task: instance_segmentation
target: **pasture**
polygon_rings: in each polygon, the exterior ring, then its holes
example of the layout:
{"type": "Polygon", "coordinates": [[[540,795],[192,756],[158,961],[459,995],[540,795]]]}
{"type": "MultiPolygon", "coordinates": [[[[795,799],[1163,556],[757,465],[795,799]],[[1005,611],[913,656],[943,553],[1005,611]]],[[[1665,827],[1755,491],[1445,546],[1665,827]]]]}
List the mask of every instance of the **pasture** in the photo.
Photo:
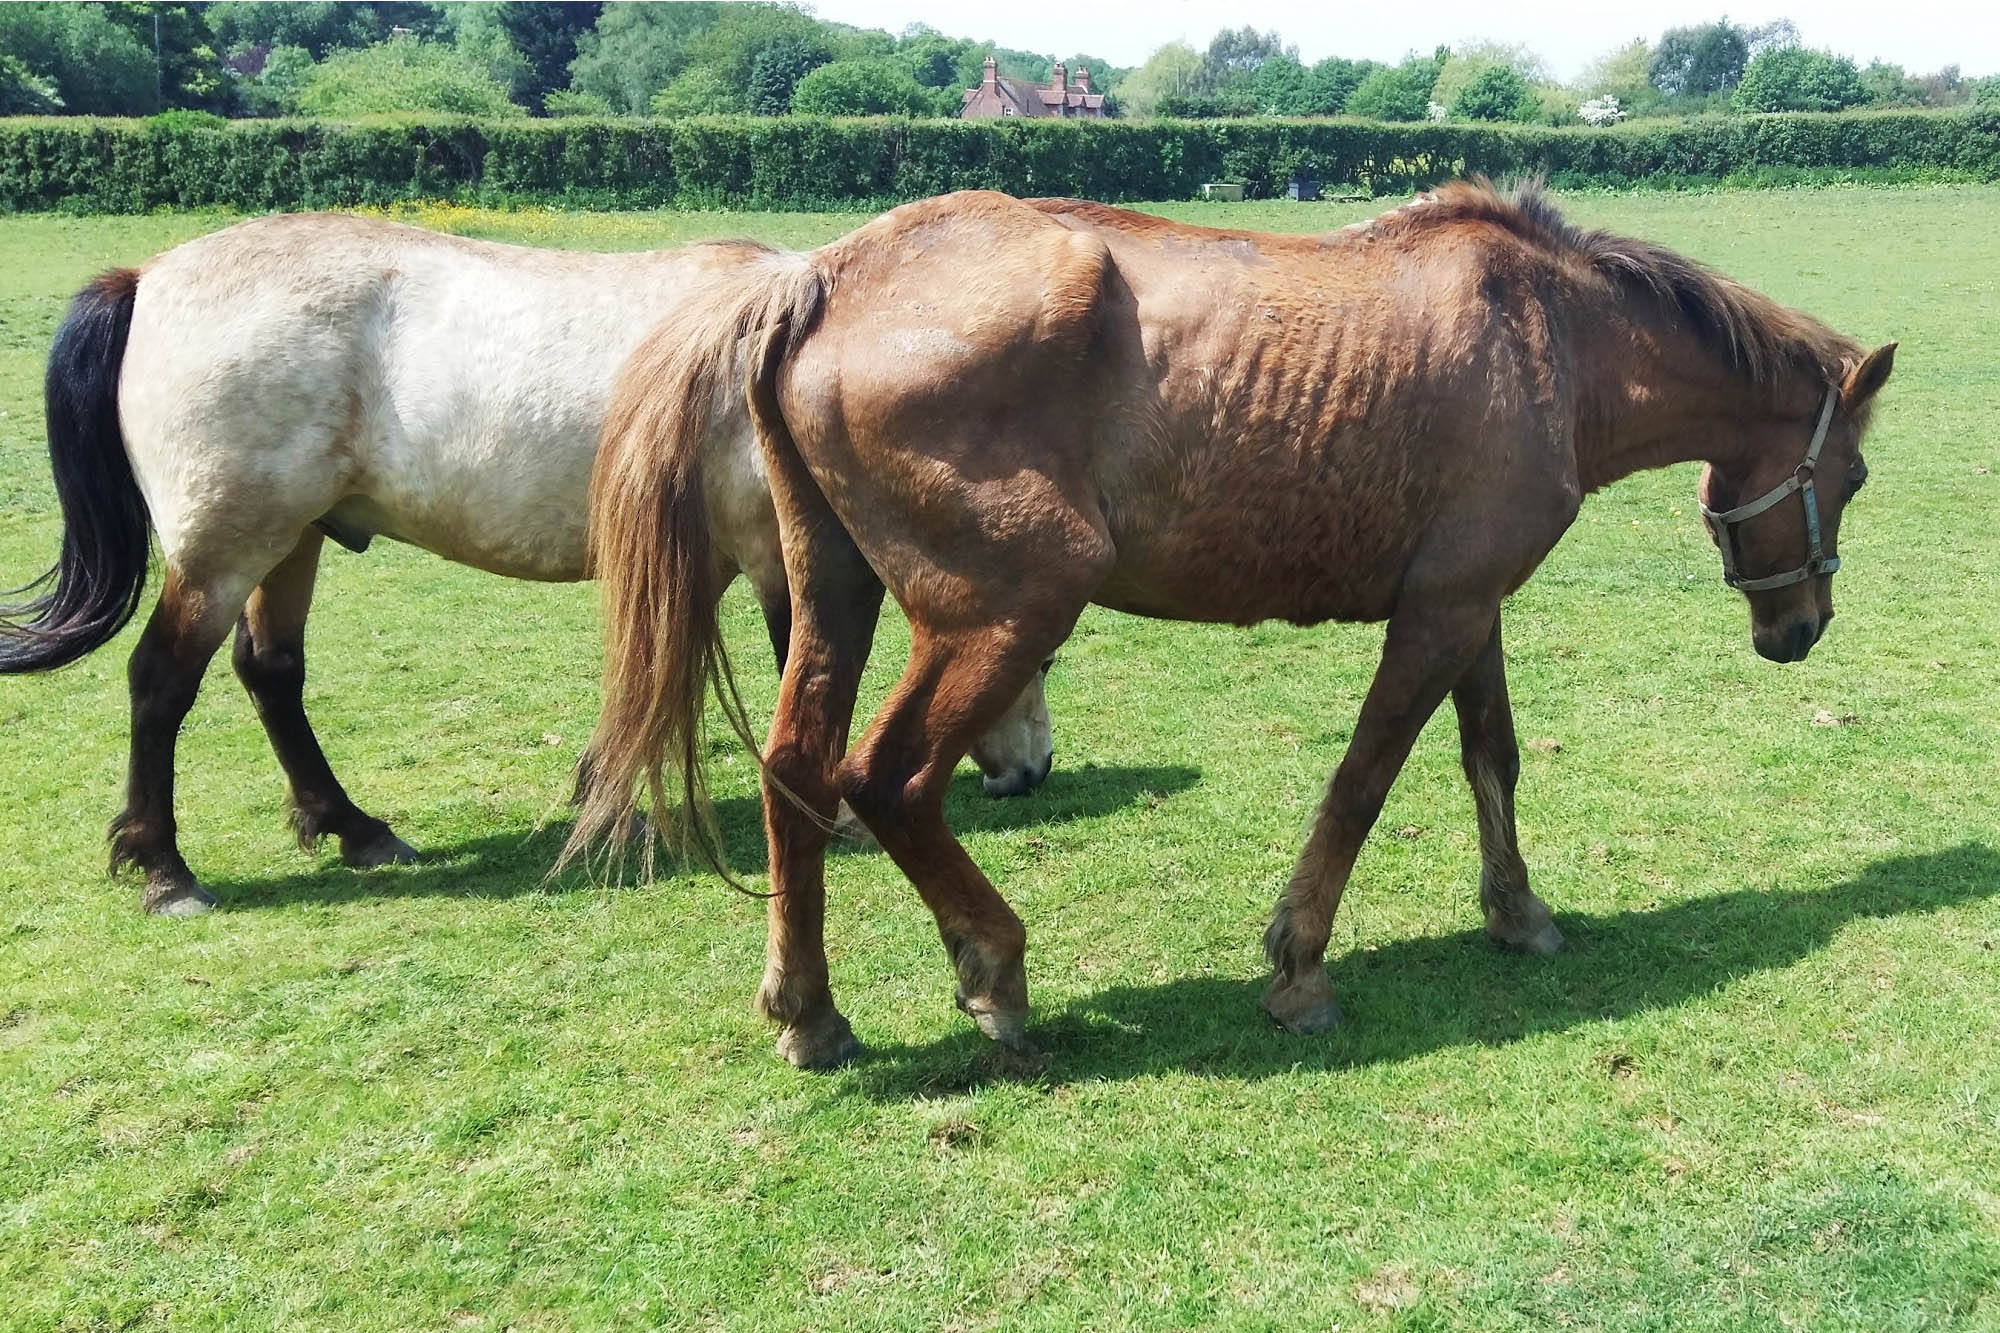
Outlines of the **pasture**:
{"type": "MultiPolygon", "coordinates": [[[[1479,929],[1477,840],[1449,708],[1428,727],[1363,853],[1327,955],[1348,1026],[1316,1039],[1280,1035],[1261,1014],[1261,933],[1376,662],[1378,627],[1202,628],[1089,612],[1049,678],[1056,771],[1036,796],[990,802],[968,766],[950,800],[968,849],[1026,919],[1040,1076],[1012,1078],[960,1013],[930,915],[884,856],[848,847],[828,861],[832,983],[868,1055],[831,1076],[794,1072],[749,1004],[762,966],[763,908],[695,869],[621,885],[544,874],[565,834],[569,770],[594,718],[598,631],[589,588],[506,583],[388,543],[323,560],[306,702],[348,790],[426,854],[421,865],[357,873],[291,844],[276,761],[222,654],[180,741],[181,847],[225,909],[193,921],[148,919],[104,873],[103,826],[119,805],[126,740],[124,661],[134,634],[52,678],[0,680],[0,1323],[2,1328],[1319,1328],[1915,1329],[2000,1327],[2000,605],[2000,369],[2000,188],[1572,198],[1571,216],[1681,248],[1869,343],[1903,343],[1866,449],[1873,475],[1842,529],[1837,621],[1805,664],[1762,662],[1695,510],[1692,467],[1638,476],[1590,499],[1570,536],[1507,608],[1509,670],[1523,751],[1522,850],[1569,943],[1553,961],[1498,952],[1479,929]]],[[[66,300],[85,278],[229,221],[224,216],[0,219],[0,582],[21,583],[51,561],[59,531],[41,434],[41,363],[66,300]]],[[[397,214],[435,227],[530,244],[629,249],[734,233],[812,245],[859,221],[848,215],[489,214],[441,207],[397,214]]],[[[712,772],[730,858],[753,882],[765,863],[753,763],[718,728],[712,772]]],[[[1253,227],[1323,230],[1377,204],[1168,206],[1162,212],[1253,227]]],[[[767,715],[776,686],[753,605],[739,586],[725,612],[746,697],[767,715]]],[[[892,681],[904,646],[892,611],[877,642],[862,709],[892,681]]]]}

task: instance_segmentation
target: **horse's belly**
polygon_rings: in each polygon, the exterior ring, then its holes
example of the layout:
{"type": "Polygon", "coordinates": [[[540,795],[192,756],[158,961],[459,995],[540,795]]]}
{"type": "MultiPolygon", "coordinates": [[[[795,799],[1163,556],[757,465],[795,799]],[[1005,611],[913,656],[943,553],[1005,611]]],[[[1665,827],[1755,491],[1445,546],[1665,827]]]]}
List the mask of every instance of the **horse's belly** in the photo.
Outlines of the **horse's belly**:
{"type": "Polygon", "coordinates": [[[582,580],[585,566],[584,495],[577,494],[573,512],[530,516],[472,511],[456,505],[411,506],[404,497],[390,506],[364,495],[350,496],[334,507],[317,525],[349,549],[362,549],[376,536],[419,547],[455,562],[511,578],[561,582],[582,580]]]}
{"type": "Polygon", "coordinates": [[[1264,568],[1205,565],[1166,571],[1150,564],[1144,569],[1116,568],[1091,598],[1096,604],[1127,613],[1154,618],[1247,626],[1277,619],[1308,626],[1329,621],[1368,622],[1387,619],[1395,605],[1394,581],[1372,574],[1365,576],[1271,577],[1264,568]]]}
{"type": "Polygon", "coordinates": [[[1289,520],[1269,510],[1197,509],[1170,516],[1157,509],[1111,527],[1118,561],[1092,600],[1114,609],[1159,618],[1246,625],[1277,619],[1302,624],[1385,620],[1393,610],[1407,556],[1406,544],[1373,532],[1357,533],[1341,522],[1342,510],[1331,505],[1289,520]]]}

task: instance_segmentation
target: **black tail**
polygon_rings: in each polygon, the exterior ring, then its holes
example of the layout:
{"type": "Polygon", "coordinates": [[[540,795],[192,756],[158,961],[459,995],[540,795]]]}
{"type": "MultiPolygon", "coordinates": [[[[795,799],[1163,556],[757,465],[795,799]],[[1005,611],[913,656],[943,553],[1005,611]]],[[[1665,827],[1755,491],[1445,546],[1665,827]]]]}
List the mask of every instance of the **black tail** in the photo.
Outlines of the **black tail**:
{"type": "Polygon", "coordinates": [[[78,293],[54,341],[45,382],[46,427],[55,485],[65,524],[57,566],[11,595],[44,592],[21,604],[0,606],[0,673],[15,674],[49,670],[69,664],[110,640],[135,614],[143,592],[149,561],[149,516],[126,454],[117,410],[120,375],[139,279],[136,269],[114,269],[101,275],[78,293]]]}

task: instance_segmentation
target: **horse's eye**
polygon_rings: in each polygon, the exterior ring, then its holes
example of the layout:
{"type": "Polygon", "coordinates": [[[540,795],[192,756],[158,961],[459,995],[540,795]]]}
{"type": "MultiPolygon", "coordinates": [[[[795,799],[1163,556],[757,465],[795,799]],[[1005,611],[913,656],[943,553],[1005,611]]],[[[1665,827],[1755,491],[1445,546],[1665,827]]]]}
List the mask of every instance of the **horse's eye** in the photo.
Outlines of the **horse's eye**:
{"type": "Polygon", "coordinates": [[[1054,664],[1055,658],[1052,656],[1043,661],[1040,667],[1040,673],[1045,676],[1049,673],[1054,664]]]}
{"type": "Polygon", "coordinates": [[[1858,457],[1847,473],[1847,493],[1849,500],[1860,490],[1867,481],[1869,473],[1864,460],[1858,457]]]}

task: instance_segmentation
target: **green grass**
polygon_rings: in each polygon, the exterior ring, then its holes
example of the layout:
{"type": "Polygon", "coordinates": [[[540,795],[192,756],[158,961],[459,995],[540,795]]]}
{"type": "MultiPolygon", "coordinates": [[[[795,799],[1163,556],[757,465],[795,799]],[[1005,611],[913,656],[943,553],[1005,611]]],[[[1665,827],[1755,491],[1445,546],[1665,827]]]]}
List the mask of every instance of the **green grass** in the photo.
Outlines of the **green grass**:
{"type": "MultiPolygon", "coordinates": [[[[1638,477],[1599,496],[1507,616],[1523,755],[1522,843],[1571,945],[1551,962],[1491,950],[1478,933],[1476,837],[1448,711],[1425,732],[1362,859],[1330,952],[1349,1026],[1318,1040],[1279,1036],[1259,1015],[1259,932],[1356,711],[1380,637],[1372,627],[1217,629],[1088,614],[1051,679],[1058,768],[1038,796],[994,804],[961,776],[951,810],[971,852],[1025,916],[1043,1079],[1006,1082],[950,999],[950,972],[916,895],[881,856],[849,851],[829,863],[834,986],[870,1056],[825,1078],[781,1065],[749,1003],[761,970],[762,910],[703,873],[625,887],[542,878],[560,840],[569,765],[593,717],[597,643],[589,589],[506,583],[395,547],[327,558],[313,630],[309,707],[350,790],[428,854],[420,866],[357,875],[289,844],[275,760],[221,661],[181,740],[182,846],[228,910],[184,924],[141,917],[133,885],[105,881],[101,829],[120,799],[126,639],[55,678],[0,681],[0,1324],[9,1328],[632,1328],[1908,1329],[2000,1328],[2000,832],[1994,571],[2000,564],[2000,189],[1577,198],[1575,215],[1684,248],[1868,341],[1902,340],[1869,453],[1874,478],[1843,526],[1840,620],[1804,666],[1761,662],[1693,513],[1691,469],[1638,477]]],[[[65,297],[97,266],[137,260],[222,217],[0,220],[0,579],[17,583],[49,562],[58,534],[38,420],[40,364],[65,297]]],[[[432,213],[441,226],[533,243],[627,248],[732,232],[811,244],[852,217],[432,213]]],[[[763,869],[750,762],[719,744],[715,777],[735,863],[763,869]]],[[[1369,205],[1166,208],[1255,227],[1315,229],[1368,213],[1369,205]]],[[[774,694],[749,600],[734,596],[728,622],[756,706],[774,694]]],[[[886,624],[867,689],[877,699],[900,660],[900,628],[886,624]]]]}

